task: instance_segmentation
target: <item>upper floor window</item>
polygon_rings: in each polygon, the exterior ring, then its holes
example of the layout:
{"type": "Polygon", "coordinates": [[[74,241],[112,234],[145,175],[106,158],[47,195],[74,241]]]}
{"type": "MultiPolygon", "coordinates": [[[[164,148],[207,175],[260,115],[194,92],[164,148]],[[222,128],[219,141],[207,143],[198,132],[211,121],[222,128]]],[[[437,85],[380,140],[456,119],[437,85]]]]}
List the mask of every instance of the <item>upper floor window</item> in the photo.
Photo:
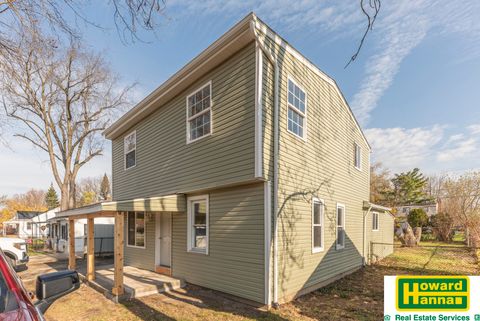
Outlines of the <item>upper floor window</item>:
{"type": "Polygon", "coordinates": [[[379,229],[379,213],[375,212],[373,212],[372,215],[372,230],[374,231],[378,231],[379,229]]]}
{"type": "Polygon", "coordinates": [[[306,93],[290,79],[288,81],[288,130],[292,133],[301,138],[305,138],[306,116],[306,93]]]}
{"type": "Polygon", "coordinates": [[[187,250],[190,252],[194,252],[208,254],[208,228],[209,214],[208,195],[201,196],[196,196],[188,198],[188,209],[187,207],[188,214],[188,246],[187,250]]]}
{"type": "Polygon", "coordinates": [[[355,142],[354,147],[354,165],[357,169],[361,170],[361,147],[357,144],[355,142]]]}
{"type": "Polygon", "coordinates": [[[187,143],[192,142],[203,137],[208,136],[211,132],[212,127],[211,110],[211,82],[210,82],[187,97],[187,143]]]}
{"type": "Polygon", "coordinates": [[[136,131],[134,131],[128,135],[124,137],[124,151],[125,165],[125,169],[128,169],[135,166],[136,164],[136,131]]]}
{"type": "Polygon", "coordinates": [[[336,249],[343,249],[345,246],[345,206],[341,204],[337,204],[336,227],[336,249]]]}
{"type": "Polygon", "coordinates": [[[313,199],[312,220],[312,238],[313,240],[312,249],[314,253],[322,251],[324,247],[323,245],[324,241],[324,209],[323,202],[320,200],[315,198],[313,199]]]}

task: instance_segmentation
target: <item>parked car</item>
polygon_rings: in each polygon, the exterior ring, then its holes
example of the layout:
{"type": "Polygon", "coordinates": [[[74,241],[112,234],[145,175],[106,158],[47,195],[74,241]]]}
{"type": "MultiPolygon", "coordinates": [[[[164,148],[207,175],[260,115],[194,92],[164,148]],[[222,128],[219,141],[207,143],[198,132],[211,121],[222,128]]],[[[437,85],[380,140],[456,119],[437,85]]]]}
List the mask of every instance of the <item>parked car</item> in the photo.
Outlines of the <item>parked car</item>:
{"type": "Polygon", "coordinates": [[[27,253],[27,246],[25,240],[18,238],[14,238],[2,237],[0,240],[0,249],[2,249],[8,261],[13,268],[16,269],[21,266],[26,264],[29,260],[29,257],[27,253]]]}
{"type": "Polygon", "coordinates": [[[34,294],[28,293],[13,268],[9,263],[10,262],[8,258],[0,248],[0,320],[9,321],[36,321],[45,320],[42,315],[50,305],[57,299],[64,295],[74,291],[79,288],[80,284],[78,272],[69,270],[42,275],[37,277],[36,284],[36,293],[37,301],[33,303],[34,294]]]}

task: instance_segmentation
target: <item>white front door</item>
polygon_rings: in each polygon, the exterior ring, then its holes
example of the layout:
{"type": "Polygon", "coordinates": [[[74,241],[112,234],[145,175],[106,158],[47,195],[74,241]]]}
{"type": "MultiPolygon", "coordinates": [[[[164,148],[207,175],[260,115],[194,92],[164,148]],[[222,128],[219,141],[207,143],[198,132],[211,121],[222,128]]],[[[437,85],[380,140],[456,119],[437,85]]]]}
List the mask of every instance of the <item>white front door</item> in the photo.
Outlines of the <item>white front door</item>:
{"type": "Polygon", "coordinates": [[[171,213],[164,212],[156,215],[156,234],[157,238],[156,247],[156,265],[163,267],[170,267],[171,263],[171,213]]]}

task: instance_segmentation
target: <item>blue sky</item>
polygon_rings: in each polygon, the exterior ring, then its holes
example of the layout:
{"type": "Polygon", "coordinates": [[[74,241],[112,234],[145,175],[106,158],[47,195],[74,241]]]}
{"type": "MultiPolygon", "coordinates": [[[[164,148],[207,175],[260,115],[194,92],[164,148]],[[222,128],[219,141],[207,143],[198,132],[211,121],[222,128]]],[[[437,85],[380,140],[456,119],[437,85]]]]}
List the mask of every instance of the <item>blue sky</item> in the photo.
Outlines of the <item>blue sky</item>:
{"type": "MultiPolygon", "coordinates": [[[[358,1],[330,1],[304,0],[295,2],[283,0],[249,1],[167,0],[167,7],[156,35],[140,34],[148,42],[122,43],[112,22],[112,14],[107,7],[92,3],[85,13],[94,20],[101,22],[105,30],[79,24],[85,35],[85,44],[93,50],[103,52],[114,70],[121,76],[123,84],[139,83],[132,95],[134,101],[138,101],[199,53],[250,11],[255,11],[257,15],[326,73],[335,78],[361,124],[373,148],[372,160],[381,162],[394,173],[417,167],[429,174],[444,172],[461,172],[479,168],[480,146],[480,1],[472,0],[457,2],[444,0],[390,1],[383,0],[379,18],[358,59],[345,70],[345,64],[356,48],[366,23],[359,9],[358,1]]],[[[52,180],[45,155],[33,149],[26,143],[9,138],[12,149],[0,154],[0,195],[23,192],[32,187],[45,189],[52,180]]],[[[99,175],[110,171],[110,148],[106,149],[104,157],[99,158],[84,168],[80,175],[84,177],[99,175]]]]}

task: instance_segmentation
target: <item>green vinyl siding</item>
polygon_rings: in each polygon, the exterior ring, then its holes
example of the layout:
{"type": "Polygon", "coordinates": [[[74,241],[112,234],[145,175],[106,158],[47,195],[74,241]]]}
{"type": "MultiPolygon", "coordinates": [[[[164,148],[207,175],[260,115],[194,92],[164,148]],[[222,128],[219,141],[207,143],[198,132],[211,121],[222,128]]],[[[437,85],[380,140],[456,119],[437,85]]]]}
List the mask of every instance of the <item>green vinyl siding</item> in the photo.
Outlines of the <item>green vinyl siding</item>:
{"type": "Polygon", "coordinates": [[[213,191],[209,192],[209,255],[187,252],[187,213],[180,213],[173,215],[172,242],[172,276],[182,278],[187,282],[220,291],[240,297],[262,303],[264,299],[264,214],[263,182],[257,184],[213,191]]]}
{"type": "Polygon", "coordinates": [[[373,259],[375,261],[383,258],[393,253],[394,231],[394,219],[391,214],[382,212],[378,212],[379,217],[378,222],[378,230],[376,231],[372,230],[373,224],[372,211],[366,216],[366,233],[367,239],[366,250],[367,260],[373,259]]]}
{"type": "Polygon", "coordinates": [[[113,140],[112,146],[113,200],[120,200],[149,197],[214,187],[251,180],[254,176],[255,56],[255,46],[253,42],[202,77],[186,90],[164,105],[122,135],[113,140]],[[186,96],[210,81],[212,82],[212,134],[197,141],[187,144],[186,137],[186,96]],[[136,166],[127,170],[124,169],[124,152],[123,137],[136,129],[136,166]]]}
{"type": "MultiPolygon", "coordinates": [[[[288,300],[308,289],[351,271],[361,266],[363,261],[363,202],[369,198],[369,148],[348,109],[335,87],[310,69],[301,61],[276,45],[272,46],[277,49],[278,62],[280,67],[280,134],[279,179],[278,262],[279,283],[278,294],[280,301],[288,300]],[[287,86],[288,76],[306,91],[307,97],[306,123],[304,127],[307,133],[304,140],[287,131],[287,86]],[[312,253],[312,223],[311,200],[313,196],[325,200],[324,241],[324,252],[312,253]],[[345,248],[340,251],[335,249],[336,233],[336,203],[345,204],[346,230],[345,248]],[[362,147],[362,171],[357,170],[354,166],[354,142],[362,147]]],[[[273,101],[270,96],[273,92],[273,68],[270,64],[263,69],[269,76],[264,78],[264,124],[265,128],[264,153],[267,157],[273,154],[273,144],[271,136],[273,101]]],[[[269,160],[265,159],[265,177],[271,177],[273,168],[269,160]]]]}

